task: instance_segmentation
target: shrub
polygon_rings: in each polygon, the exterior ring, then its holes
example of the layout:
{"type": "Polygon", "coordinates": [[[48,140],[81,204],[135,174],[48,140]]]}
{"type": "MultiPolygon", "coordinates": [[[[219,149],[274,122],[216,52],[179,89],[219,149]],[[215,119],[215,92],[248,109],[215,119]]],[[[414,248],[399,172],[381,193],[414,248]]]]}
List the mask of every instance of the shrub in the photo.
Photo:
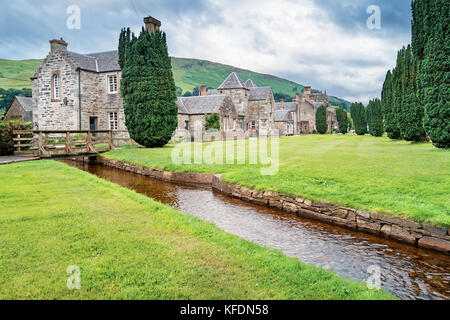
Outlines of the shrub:
{"type": "Polygon", "coordinates": [[[325,106],[323,105],[319,107],[316,113],[316,126],[317,132],[321,134],[325,134],[327,131],[328,126],[327,123],[327,110],[325,106]]]}
{"type": "Polygon", "coordinates": [[[18,121],[0,121],[0,156],[8,156],[14,154],[14,141],[13,130],[32,130],[32,123],[22,123],[18,121]]]}
{"type": "Polygon", "coordinates": [[[215,130],[219,131],[220,129],[220,116],[218,113],[214,113],[210,115],[205,115],[205,122],[206,130],[215,130]]]}

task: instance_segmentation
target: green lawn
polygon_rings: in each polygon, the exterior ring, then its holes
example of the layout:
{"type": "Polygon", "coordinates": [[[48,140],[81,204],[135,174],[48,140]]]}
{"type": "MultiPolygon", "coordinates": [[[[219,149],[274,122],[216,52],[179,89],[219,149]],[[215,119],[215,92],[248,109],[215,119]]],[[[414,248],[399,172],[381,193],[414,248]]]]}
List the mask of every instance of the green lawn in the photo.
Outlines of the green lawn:
{"type": "Polygon", "coordinates": [[[224,173],[224,180],[260,190],[276,191],[317,201],[337,203],[355,208],[370,211],[374,210],[388,214],[401,215],[421,223],[425,222],[450,228],[450,151],[435,149],[431,144],[413,144],[402,141],[393,141],[386,138],[376,138],[369,136],[344,136],[317,135],[280,139],[280,169],[276,176],[262,176],[257,165],[174,165],[171,160],[172,147],[157,149],[123,149],[105,154],[104,156],[148,167],[152,167],[172,171],[187,171],[224,173]]]}
{"type": "Polygon", "coordinates": [[[1,279],[0,299],[392,299],[391,295],[378,291],[369,291],[364,284],[350,281],[337,276],[331,272],[305,264],[296,259],[286,257],[280,252],[261,247],[224,232],[212,225],[152,200],[146,197],[61,163],[50,161],[37,161],[0,166],[0,275],[1,279]],[[73,265],[79,266],[81,270],[81,290],[67,290],[67,267],[73,265]]]}

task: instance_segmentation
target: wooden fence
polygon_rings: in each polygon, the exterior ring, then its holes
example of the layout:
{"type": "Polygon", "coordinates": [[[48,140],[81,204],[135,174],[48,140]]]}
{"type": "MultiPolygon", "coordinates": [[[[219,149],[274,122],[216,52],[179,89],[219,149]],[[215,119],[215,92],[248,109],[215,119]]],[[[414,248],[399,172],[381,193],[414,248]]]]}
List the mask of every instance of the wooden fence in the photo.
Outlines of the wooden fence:
{"type": "Polygon", "coordinates": [[[119,136],[126,131],[95,130],[97,131],[37,131],[13,130],[14,140],[15,154],[32,154],[39,157],[46,158],[75,155],[90,155],[108,151],[115,150],[115,146],[134,142],[129,138],[123,138],[119,136]]]}

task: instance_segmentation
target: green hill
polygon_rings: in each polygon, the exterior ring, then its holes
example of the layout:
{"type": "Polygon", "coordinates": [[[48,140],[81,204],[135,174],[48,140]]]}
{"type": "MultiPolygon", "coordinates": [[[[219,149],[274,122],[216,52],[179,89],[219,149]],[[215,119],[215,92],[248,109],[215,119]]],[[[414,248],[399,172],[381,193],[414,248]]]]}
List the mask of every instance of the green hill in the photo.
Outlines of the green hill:
{"type": "MultiPolygon", "coordinates": [[[[294,82],[274,76],[254,72],[204,60],[177,58],[173,57],[172,60],[173,71],[176,85],[181,88],[183,92],[192,91],[196,87],[206,85],[210,87],[217,88],[230,73],[234,71],[245,81],[248,77],[252,78],[257,86],[271,86],[276,94],[281,94],[291,97],[295,97],[296,92],[302,93],[303,86],[294,82]]],[[[31,84],[30,78],[35,72],[42,60],[23,60],[19,61],[0,59],[0,88],[7,89],[11,88],[15,89],[30,88],[31,84]]],[[[349,110],[350,103],[344,100],[334,97],[330,97],[329,100],[332,105],[341,106],[349,110]]]]}

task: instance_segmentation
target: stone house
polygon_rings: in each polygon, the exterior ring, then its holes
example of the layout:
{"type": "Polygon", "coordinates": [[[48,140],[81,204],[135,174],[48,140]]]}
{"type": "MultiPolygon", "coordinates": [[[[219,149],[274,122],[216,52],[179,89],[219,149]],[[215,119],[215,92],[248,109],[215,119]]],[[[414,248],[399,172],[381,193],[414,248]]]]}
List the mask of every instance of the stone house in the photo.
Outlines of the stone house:
{"type": "Polygon", "coordinates": [[[206,115],[218,114],[220,117],[220,130],[222,134],[236,130],[237,118],[237,114],[235,106],[230,97],[226,95],[206,95],[206,87],[202,87],[202,96],[186,97],[181,97],[177,99],[178,109],[178,122],[177,135],[182,136],[186,131],[193,134],[199,124],[201,127],[204,135],[206,132],[206,115]]]}
{"type": "Polygon", "coordinates": [[[274,122],[275,128],[279,130],[279,135],[282,136],[290,136],[294,135],[294,119],[293,117],[295,113],[290,111],[291,110],[276,110],[275,113],[274,122]]]}
{"type": "Polygon", "coordinates": [[[32,78],[32,98],[33,122],[35,130],[103,130],[126,131],[122,97],[120,93],[120,79],[121,75],[117,51],[88,54],[81,54],[73,52],[67,50],[68,45],[63,39],[50,41],[50,52],[32,78]]]}
{"type": "MultiPolygon", "coordinates": [[[[295,99],[291,102],[286,102],[283,100],[276,104],[276,110],[286,110],[290,112],[293,123],[294,121],[293,128],[295,135],[304,134],[312,134],[316,129],[316,113],[318,108],[323,105],[328,107],[328,97],[326,93],[320,93],[312,92],[311,87],[306,86],[301,97],[298,92],[295,99]]],[[[335,113],[330,112],[328,119],[330,128],[335,125],[335,113]]]]}
{"type": "Polygon", "coordinates": [[[33,118],[32,107],[32,98],[28,97],[16,96],[12,101],[6,110],[3,120],[7,121],[10,120],[19,120],[25,122],[32,122],[33,118]]]}
{"type": "Polygon", "coordinates": [[[265,135],[269,134],[274,127],[274,123],[275,101],[272,89],[271,87],[257,87],[252,79],[248,79],[245,84],[234,71],[232,72],[216,90],[209,90],[207,94],[212,95],[217,94],[226,95],[230,97],[235,105],[238,117],[238,128],[244,131],[249,131],[253,134],[260,134],[265,135]]]}

